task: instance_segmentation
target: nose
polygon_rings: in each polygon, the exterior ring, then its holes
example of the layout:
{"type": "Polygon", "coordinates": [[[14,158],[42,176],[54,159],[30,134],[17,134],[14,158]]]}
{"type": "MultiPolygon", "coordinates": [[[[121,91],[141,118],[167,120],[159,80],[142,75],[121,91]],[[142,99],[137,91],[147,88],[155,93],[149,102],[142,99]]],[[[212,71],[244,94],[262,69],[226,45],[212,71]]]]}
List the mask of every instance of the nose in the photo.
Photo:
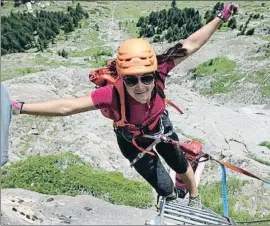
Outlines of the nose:
{"type": "Polygon", "coordinates": [[[141,79],[138,79],[138,85],[137,83],[136,88],[140,89],[144,87],[145,86],[141,81],[141,79]]]}

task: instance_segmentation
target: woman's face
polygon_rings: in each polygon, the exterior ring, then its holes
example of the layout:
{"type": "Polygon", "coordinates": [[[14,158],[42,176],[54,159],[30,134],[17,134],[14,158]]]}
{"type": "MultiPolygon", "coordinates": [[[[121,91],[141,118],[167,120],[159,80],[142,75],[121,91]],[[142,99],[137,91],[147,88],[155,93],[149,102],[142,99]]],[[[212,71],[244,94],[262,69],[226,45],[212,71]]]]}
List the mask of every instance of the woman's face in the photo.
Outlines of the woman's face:
{"type": "Polygon", "coordinates": [[[150,73],[146,74],[134,75],[129,75],[123,76],[124,83],[127,91],[131,97],[132,97],[137,101],[141,103],[145,103],[150,100],[153,88],[154,88],[155,82],[154,83],[155,80],[154,73],[150,73]]]}

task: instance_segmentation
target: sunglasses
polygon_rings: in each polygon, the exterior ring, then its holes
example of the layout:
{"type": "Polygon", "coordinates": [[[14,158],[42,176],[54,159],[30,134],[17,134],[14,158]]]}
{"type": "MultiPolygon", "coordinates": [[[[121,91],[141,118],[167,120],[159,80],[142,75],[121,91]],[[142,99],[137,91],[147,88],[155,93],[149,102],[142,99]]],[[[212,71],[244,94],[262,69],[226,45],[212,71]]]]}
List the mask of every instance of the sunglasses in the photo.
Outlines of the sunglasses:
{"type": "Polygon", "coordinates": [[[152,74],[145,74],[139,77],[137,76],[131,75],[127,75],[123,77],[124,82],[128,87],[132,87],[138,84],[140,78],[141,83],[143,83],[145,85],[150,85],[155,79],[154,74],[150,73],[152,74]]]}

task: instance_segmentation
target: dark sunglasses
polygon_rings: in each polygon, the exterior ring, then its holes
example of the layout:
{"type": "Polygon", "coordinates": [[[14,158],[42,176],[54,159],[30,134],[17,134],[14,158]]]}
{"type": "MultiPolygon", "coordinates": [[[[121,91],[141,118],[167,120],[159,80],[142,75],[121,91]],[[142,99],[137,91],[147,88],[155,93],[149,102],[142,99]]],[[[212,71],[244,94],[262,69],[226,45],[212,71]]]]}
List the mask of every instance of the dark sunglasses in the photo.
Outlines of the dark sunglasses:
{"type": "Polygon", "coordinates": [[[140,81],[145,85],[150,85],[155,79],[154,74],[150,73],[152,74],[145,74],[139,77],[132,75],[127,75],[123,77],[123,79],[125,83],[128,87],[132,87],[138,84],[140,78],[140,81]]]}

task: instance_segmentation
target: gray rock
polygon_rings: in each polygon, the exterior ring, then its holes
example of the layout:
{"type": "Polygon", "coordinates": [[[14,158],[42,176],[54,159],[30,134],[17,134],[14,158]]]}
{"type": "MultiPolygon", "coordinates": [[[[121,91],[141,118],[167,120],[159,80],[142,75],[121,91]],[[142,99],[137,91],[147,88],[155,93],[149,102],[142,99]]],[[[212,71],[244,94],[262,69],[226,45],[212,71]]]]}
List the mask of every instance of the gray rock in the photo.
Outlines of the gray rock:
{"type": "Polygon", "coordinates": [[[141,209],[118,205],[114,205],[88,195],[83,195],[74,197],[64,196],[55,196],[40,194],[36,192],[19,189],[2,189],[1,200],[2,225],[10,225],[8,224],[17,225],[60,225],[64,224],[77,225],[143,225],[146,220],[154,219],[156,215],[156,211],[148,209],[141,209]],[[49,199],[54,199],[49,202],[46,201],[49,199]],[[19,200],[23,200],[23,202],[19,202],[19,200]]]}

